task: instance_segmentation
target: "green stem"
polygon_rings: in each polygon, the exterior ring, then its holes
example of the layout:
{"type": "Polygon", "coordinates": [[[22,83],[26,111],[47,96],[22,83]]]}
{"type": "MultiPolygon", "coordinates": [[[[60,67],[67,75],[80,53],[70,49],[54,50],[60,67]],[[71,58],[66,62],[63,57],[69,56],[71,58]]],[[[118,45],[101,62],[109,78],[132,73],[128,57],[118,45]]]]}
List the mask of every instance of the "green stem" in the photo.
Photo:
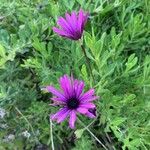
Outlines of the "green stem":
{"type": "Polygon", "coordinates": [[[15,107],[16,111],[22,116],[29,126],[30,127],[33,134],[35,138],[36,143],[39,143],[38,138],[37,138],[32,126],[28,120],[17,107],[15,107]]]}
{"type": "Polygon", "coordinates": [[[52,150],[56,150],[54,148],[53,135],[52,129],[53,131],[52,124],[52,120],[50,119],[49,118],[50,122],[50,130],[51,142],[51,146],[52,150]]]}
{"type": "Polygon", "coordinates": [[[86,61],[87,64],[91,75],[93,79],[93,83],[95,81],[94,78],[94,76],[92,72],[92,68],[91,67],[89,58],[87,56],[86,51],[82,43],[81,42],[80,40],[79,43],[80,41],[80,46],[82,50],[85,57],[86,61]]]}
{"type": "Polygon", "coordinates": [[[105,150],[108,150],[104,144],[94,135],[86,125],[84,125],[84,123],[78,118],[79,121],[83,126],[91,135],[105,150]]]}

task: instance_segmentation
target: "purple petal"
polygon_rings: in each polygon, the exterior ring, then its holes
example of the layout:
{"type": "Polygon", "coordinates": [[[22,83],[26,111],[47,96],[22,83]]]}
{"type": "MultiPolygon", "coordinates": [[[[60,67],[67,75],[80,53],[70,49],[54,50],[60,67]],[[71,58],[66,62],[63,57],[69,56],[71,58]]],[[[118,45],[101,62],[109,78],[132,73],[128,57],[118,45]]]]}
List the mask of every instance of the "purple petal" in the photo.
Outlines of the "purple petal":
{"type": "Polygon", "coordinates": [[[70,26],[67,22],[63,17],[60,17],[57,22],[58,25],[62,27],[63,31],[64,30],[71,35],[72,33],[71,27],[70,26]]]}
{"type": "Polygon", "coordinates": [[[68,109],[66,108],[61,108],[57,113],[50,115],[50,117],[52,120],[56,120],[58,117],[59,116],[60,116],[66,112],[67,112],[68,109]]]}
{"type": "Polygon", "coordinates": [[[84,27],[87,21],[88,15],[88,13],[84,14],[84,11],[81,9],[80,9],[78,17],[78,27],[81,34],[82,34],[84,27]]]}
{"type": "Polygon", "coordinates": [[[70,110],[67,110],[67,111],[63,113],[57,117],[57,123],[60,123],[66,119],[70,112],[70,110]]]}
{"type": "Polygon", "coordinates": [[[83,17],[83,11],[84,10],[80,9],[78,17],[78,28],[80,32],[81,33],[82,33],[82,29],[83,19],[84,15],[83,17]]]}
{"type": "Polygon", "coordinates": [[[91,89],[85,93],[81,96],[80,97],[80,101],[85,100],[88,98],[93,96],[94,94],[94,89],[91,89]]]}
{"type": "Polygon", "coordinates": [[[82,28],[81,28],[83,32],[83,29],[87,21],[89,14],[87,12],[84,16],[83,21],[82,28]]]}
{"type": "Polygon", "coordinates": [[[59,29],[55,27],[53,27],[53,31],[60,35],[61,36],[69,38],[73,39],[71,38],[73,38],[71,34],[68,33],[63,30],[59,29]]]}
{"type": "Polygon", "coordinates": [[[82,81],[77,81],[77,84],[75,86],[76,97],[78,98],[82,93],[84,88],[84,82],[82,81]]]}
{"type": "Polygon", "coordinates": [[[67,13],[65,14],[66,20],[69,24],[71,21],[70,22],[71,18],[71,17],[69,13],[67,13]]]}
{"type": "Polygon", "coordinates": [[[72,128],[72,130],[75,126],[76,116],[76,112],[75,111],[71,111],[70,113],[70,117],[69,124],[70,128],[72,128]]]}
{"type": "Polygon", "coordinates": [[[66,16],[66,20],[71,28],[73,40],[77,40],[81,38],[81,35],[78,29],[78,24],[77,17],[75,12],[72,12],[71,17],[67,12],[65,16],[66,16]]]}
{"type": "Polygon", "coordinates": [[[71,15],[72,25],[72,26],[75,32],[76,30],[77,32],[77,17],[76,12],[73,11],[71,15]]]}
{"type": "Polygon", "coordinates": [[[62,99],[57,97],[54,97],[50,99],[54,101],[54,105],[61,105],[66,103],[62,100],[62,99]]]}
{"type": "Polygon", "coordinates": [[[95,100],[99,98],[99,96],[91,96],[93,97],[89,97],[87,98],[82,100],[81,103],[90,102],[95,100]]]}
{"type": "Polygon", "coordinates": [[[62,101],[66,101],[66,99],[64,95],[58,90],[56,89],[52,86],[47,86],[46,89],[54,95],[60,98],[60,102],[62,99],[62,101]]]}
{"type": "Polygon", "coordinates": [[[73,83],[72,83],[70,78],[66,75],[62,76],[64,77],[61,77],[59,81],[60,81],[60,85],[62,89],[63,90],[66,97],[68,98],[72,97],[73,91],[73,83]]]}
{"type": "Polygon", "coordinates": [[[82,114],[86,114],[88,111],[88,109],[82,107],[78,107],[80,108],[77,108],[77,111],[82,114]]]}
{"type": "Polygon", "coordinates": [[[67,77],[66,76],[65,74],[62,78],[61,76],[59,80],[61,88],[64,92],[65,95],[68,99],[69,95],[69,91],[67,90],[69,90],[68,87],[69,86],[70,88],[70,81],[66,80],[67,77]]]}
{"type": "Polygon", "coordinates": [[[65,14],[66,20],[67,22],[70,27],[71,27],[72,31],[74,31],[74,29],[72,23],[72,17],[67,13],[65,14]]]}
{"type": "Polygon", "coordinates": [[[79,107],[88,108],[86,109],[91,108],[95,108],[96,106],[92,103],[84,103],[79,105],[81,106],[79,107]]]}
{"type": "Polygon", "coordinates": [[[97,116],[92,113],[88,112],[87,112],[85,115],[90,118],[95,118],[97,116]]]}

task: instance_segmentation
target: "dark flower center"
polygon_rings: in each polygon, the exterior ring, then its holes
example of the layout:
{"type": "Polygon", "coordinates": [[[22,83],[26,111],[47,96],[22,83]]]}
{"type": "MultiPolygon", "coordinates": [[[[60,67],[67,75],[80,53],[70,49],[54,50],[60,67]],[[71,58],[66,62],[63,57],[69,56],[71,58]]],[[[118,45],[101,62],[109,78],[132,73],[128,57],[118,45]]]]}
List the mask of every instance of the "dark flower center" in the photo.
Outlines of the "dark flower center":
{"type": "Polygon", "coordinates": [[[74,109],[78,108],[79,104],[79,103],[78,99],[74,98],[72,98],[67,101],[67,105],[69,109],[74,109]]]}

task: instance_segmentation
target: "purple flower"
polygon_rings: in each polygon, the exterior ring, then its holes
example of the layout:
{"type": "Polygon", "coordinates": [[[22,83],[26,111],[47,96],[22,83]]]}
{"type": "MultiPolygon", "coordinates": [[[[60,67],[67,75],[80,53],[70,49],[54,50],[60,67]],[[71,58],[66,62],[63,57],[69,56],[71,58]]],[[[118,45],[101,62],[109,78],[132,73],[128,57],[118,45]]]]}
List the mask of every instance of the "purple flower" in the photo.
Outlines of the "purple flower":
{"type": "Polygon", "coordinates": [[[61,36],[74,40],[77,40],[81,38],[82,36],[83,30],[88,18],[88,13],[85,13],[81,8],[78,14],[78,15],[73,11],[70,16],[67,12],[65,15],[66,18],[64,19],[63,17],[59,17],[58,22],[57,20],[57,24],[61,27],[61,29],[54,27],[53,26],[53,31],[60,35],[61,36]]]}
{"type": "Polygon", "coordinates": [[[84,93],[83,92],[84,86],[84,82],[82,81],[77,80],[72,77],[70,77],[66,75],[65,75],[59,78],[61,79],[59,79],[61,90],[58,90],[56,89],[52,86],[47,86],[46,89],[54,95],[56,96],[52,98],[50,98],[54,101],[54,105],[59,105],[62,107],[57,113],[53,114],[50,116],[52,120],[56,120],[59,123],[63,121],[68,117],[70,117],[69,122],[70,129],[75,127],[75,122],[77,117],[77,113],[80,113],[88,117],[92,118],[96,117],[96,106],[91,102],[94,100],[98,99],[99,97],[94,95],[94,89],[90,89],[90,90],[84,93]]]}

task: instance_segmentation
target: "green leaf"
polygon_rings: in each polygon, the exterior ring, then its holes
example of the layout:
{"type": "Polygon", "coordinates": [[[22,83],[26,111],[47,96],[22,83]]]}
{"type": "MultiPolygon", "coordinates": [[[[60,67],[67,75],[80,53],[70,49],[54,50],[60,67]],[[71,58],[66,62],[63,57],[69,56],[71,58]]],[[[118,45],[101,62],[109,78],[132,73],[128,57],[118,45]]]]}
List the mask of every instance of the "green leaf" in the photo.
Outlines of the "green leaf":
{"type": "Polygon", "coordinates": [[[118,126],[123,123],[126,119],[126,118],[117,117],[113,119],[111,123],[113,126],[118,126]]]}
{"type": "Polygon", "coordinates": [[[38,38],[35,38],[33,43],[32,44],[34,48],[38,51],[42,53],[42,51],[45,51],[45,44],[41,42],[40,42],[38,38]]]}
{"type": "Polygon", "coordinates": [[[81,72],[83,76],[83,77],[86,81],[88,77],[87,69],[85,65],[82,65],[81,72]]]}
{"type": "Polygon", "coordinates": [[[0,56],[4,58],[6,57],[6,54],[5,49],[0,43],[0,56]]]}
{"type": "Polygon", "coordinates": [[[130,55],[126,64],[125,63],[126,67],[125,73],[126,71],[126,73],[130,71],[137,63],[138,59],[139,58],[135,57],[135,54],[131,54],[133,55],[130,55]]]}
{"type": "Polygon", "coordinates": [[[80,136],[82,136],[85,129],[77,129],[75,132],[75,134],[77,139],[80,138],[82,137],[80,136]]]}

